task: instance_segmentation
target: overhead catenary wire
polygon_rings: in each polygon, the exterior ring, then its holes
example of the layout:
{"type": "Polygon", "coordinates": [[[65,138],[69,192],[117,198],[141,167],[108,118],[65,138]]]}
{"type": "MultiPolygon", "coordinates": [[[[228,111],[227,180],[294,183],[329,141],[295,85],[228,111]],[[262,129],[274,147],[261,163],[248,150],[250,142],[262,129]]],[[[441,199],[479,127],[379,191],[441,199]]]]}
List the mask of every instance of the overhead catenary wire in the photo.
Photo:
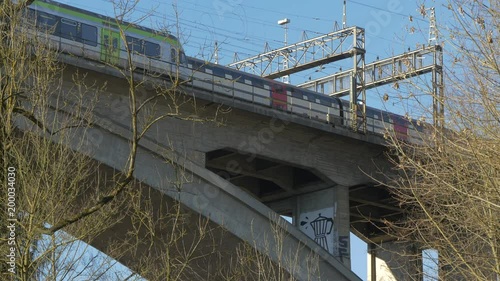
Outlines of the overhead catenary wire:
{"type": "MultiPolygon", "coordinates": [[[[180,13],[178,20],[181,27],[187,35],[188,40],[187,45],[196,48],[213,48],[213,42],[219,41],[219,58],[232,57],[235,52],[242,54],[241,50],[248,55],[254,55],[263,51],[266,42],[271,43],[271,46],[278,46],[282,44],[282,40],[271,38],[242,30],[236,32],[230,28],[218,27],[217,28],[198,19],[193,19],[183,16],[183,11],[195,12],[205,15],[211,19],[217,19],[219,16],[212,6],[192,1],[183,1],[177,4],[178,11],[172,13],[172,9],[166,8],[164,1],[154,0],[150,0],[155,8],[149,9],[144,6],[136,7],[136,12],[142,15],[149,15],[148,24],[155,26],[160,26],[159,22],[164,22],[168,26],[167,19],[176,19],[176,12],[180,13]]],[[[224,14],[224,19],[230,22],[238,21],[255,26],[259,26],[263,30],[276,30],[280,28],[276,25],[274,21],[261,19],[249,16],[248,13],[239,15],[234,11],[224,14]]],[[[325,22],[330,24],[325,26],[325,30],[331,28],[332,19],[289,13],[286,14],[294,17],[308,20],[325,22]]],[[[250,9],[257,11],[262,11],[282,16],[282,12],[276,11],[269,9],[257,7],[243,3],[235,5],[235,8],[240,7],[244,10],[250,9]]],[[[370,5],[361,3],[353,0],[347,0],[355,4],[385,11],[407,17],[409,16],[401,13],[393,12],[370,5]]],[[[393,43],[400,43],[376,34],[368,34],[371,36],[393,43]]],[[[289,30],[301,34],[304,28],[291,25],[289,30]]],[[[85,6],[83,2],[77,5],[87,9],[96,11],[96,7],[85,6]]],[[[107,11],[102,9],[97,12],[109,15],[109,7],[107,11]]],[[[309,33],[320,34],[325,34],[323,32],[308,30],[309,33]]]]}
{"type": "MultiPolygon", "coordinates": [[[[397,12],[382,8],[367,4],[363,3],[353,0],[346,0],[349,2],[359,5],[382,11],[390,13],[401,16],[407,18],[412,15],[410,15],[397,12]]],[[[428,20],[418,17],[413,17],[413,19],[424,22],[428,23],[428,20]]]]}

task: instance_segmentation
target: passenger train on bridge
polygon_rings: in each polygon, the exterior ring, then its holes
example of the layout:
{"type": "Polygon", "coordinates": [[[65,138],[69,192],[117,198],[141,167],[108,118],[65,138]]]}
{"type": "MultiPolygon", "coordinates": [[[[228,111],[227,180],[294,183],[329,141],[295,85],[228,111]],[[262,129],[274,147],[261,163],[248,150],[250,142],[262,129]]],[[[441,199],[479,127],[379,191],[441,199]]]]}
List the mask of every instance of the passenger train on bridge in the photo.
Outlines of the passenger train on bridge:
{"type": "MultiPolygon", "coordinates": [[[[348,101],[264,78],[219,65],[192,58],[186,58],[182,46],[177,38],[167,33],[125,22],[118,22],[114,19],[64,4],[48,0],[36,0],[27,10],[26,19],[36,25],[39,37],[48,39],[48,44],[62,52],[92,60],[125,67],[128,61],[128,49],[135,67],[154,74],[179,75],[185,80],[189,80],[192,87],[237,99],[273,108],[339,126],[349,127],[350,113],[348,101]],[[123,37],[119,30],[123,30],[123,37]]],[[[424,128],[404,117],[376,109],[367,107],[367,131],[378,134],[384,134],[388,131],[395,132],[398,138],[418,143],[424,128]]]]}

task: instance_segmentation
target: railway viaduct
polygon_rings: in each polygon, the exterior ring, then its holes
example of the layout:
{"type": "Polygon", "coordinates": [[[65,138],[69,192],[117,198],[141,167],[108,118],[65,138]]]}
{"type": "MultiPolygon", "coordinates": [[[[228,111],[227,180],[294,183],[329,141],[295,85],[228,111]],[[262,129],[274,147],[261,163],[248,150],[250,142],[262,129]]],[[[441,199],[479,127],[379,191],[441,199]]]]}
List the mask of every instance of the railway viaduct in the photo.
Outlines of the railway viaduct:
{"type": "MultiPolygon", "coordinates": [[[[248,242],[275,261],[294,254],[298,263],[286,269],[299,280],[360,280],[351,270],[349,236],[350,230],[370,243],[385,243],[397,248],[377,227],[384,219],[396,219],[403,214],[385,189],[377,185],[375,179],[383,179],[382,173],[390,173],[390,165],[385,156],[386,149],[383,136],[356,133],[344,128],[194,88],[185,88],[185,93],[196,101],[196,107],[186,106],[180,109],[185,113],[204,119],[219,113],[219,122],[194,122],[170,118],[159,120],[140,142],[134,177],[157,198],[156,205],[178,199],[189,213],[209,218],[210,224],[227,229],[221,251],[231,252],[240,241],[248,242]],[[273,240],[273,225],[282,220],[278,215],[292,216],[292,224],[282,223],[286,231],[282,253],[265,246],[277,242],[273,240]],[[180,190],[171,188],[179,165],[189,177],[180,190]],[[311,256],[318,260],[318,273],[311,278],[307,263],[311,256]]],[[[65,65],[63,89],[74,88],[72,76],[75,72],[85,73],[88,84],[106,84],[106,88],[93,108],[95,123],[93,127],[75,131],[75,139],[69,144],[76,150],[89,155],[102,165],[104,170],[119,170],[124,167],[128,155],[130,131],[130,115],[128,111],[128,88],[120,73],[112,68],[74,57],[62,56],[65,65]],[[75,145],[85,138],[89,145],[84,148],[75,145]]],[[[372,257],[381,256],[396,277],[407,270],[392,264],[391,254],[371,244],[372,257]]],[[[114,238],[128,228],[125,222],[108,230],[101,240],[92,244],[103,250],[107,239],[114,238]]],[[[131,268],[135,267],[133,258],[122,257],[119,261],[131,268]]],[[[169,103],[156,103],[153,113],[168,109],[169,103]]],[[[142,94],[146,96],[155,90],[146,87],[142,94]]]]}

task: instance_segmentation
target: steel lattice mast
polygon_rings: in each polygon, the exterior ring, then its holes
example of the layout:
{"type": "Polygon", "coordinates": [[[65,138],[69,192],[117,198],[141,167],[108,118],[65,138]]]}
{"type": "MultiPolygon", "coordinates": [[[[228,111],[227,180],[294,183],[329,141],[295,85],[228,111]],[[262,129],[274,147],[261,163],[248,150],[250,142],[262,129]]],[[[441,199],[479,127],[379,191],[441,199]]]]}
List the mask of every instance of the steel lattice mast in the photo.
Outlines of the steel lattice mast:
{"type": "Polygon", "coordinates": [[[364,77],[365,57],[365,29],[358,27],[350,27],[310,39],[306,39],[300,42],[288,45],[275,50],[265,51],[264,53],[242,60],[236,61],[237,55],[235,53],[235,62],[228,65],[242,71],[246,71],[264,77],[271,79],[285,76],[318,66],[348,58],[353,58],[353,74],[350,80],[351,88],[351,112],[356,114],[351,114],[352,118],[351,123],[354,130],[360,130],[364,132],[366,129],[366,96],[364,88],[364,77]],[[362,122],[357,122],[359,118],[362,122]]]}
{"type": "MultiPolygon", "coordinates": [[[[269,50],[267,43],[264,53],[242,60],[235,54],[233,63],[228,66],[271,79],[282,77],[308,69],[349,58],[353,58],[353,68],[348,70],[304,83],[297,86],[336,97],[349,96],[350,104],[351,127],[355,131],[366,132],[366,90],[372,88],[407,79],[419,75],[431,73],[432,77],[433,115],[435,129],[443,128],[444,116],[443,54],[442,49],[438,42],[438,35],[434,8],[422,9],[423,16],[429,15],[429,31],[428,46],[424,46],[414,51],[410,51],[385,59],[367,64],[365,64],[365,29],[356,26],[342,29],[310,39],[305,38],[301,42],[290,44],[278,49],[269,50]]],[[[345,7],[344,5],[343,26],[345,26],[345,7]]]]}

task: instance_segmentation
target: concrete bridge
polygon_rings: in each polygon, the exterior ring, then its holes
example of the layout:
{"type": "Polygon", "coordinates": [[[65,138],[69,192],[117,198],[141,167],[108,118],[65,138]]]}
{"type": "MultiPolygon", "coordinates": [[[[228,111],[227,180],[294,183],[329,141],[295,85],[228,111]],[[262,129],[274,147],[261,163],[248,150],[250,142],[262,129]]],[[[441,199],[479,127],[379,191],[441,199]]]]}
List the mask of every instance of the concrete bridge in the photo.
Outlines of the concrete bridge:
{"type": "MultiPolygon", "coordinates": [[[[351,271],[349,236],[350,230],[370,241],[380,242],[388,240],[375,225],[385,219],[395,219],[402,214],[385,189],[377,186],[373,178],[380,178],[382,172],[389,172],[390,166],[384,155],[385,149],[383,136],[358,134],[344,128],[280,111],[210,93],[194,88],[186,87],[184,91],[196,100],[196,108],[185,105],[179,109],[185,116],[192,115],[202,119],[220,114],[220,109],[231,111],[220,116],[221,122],[193,122],[171,118],[159,120],[140,142],[134,177],[164,202],[178,199],[192,214],[199,214],[210,219],[211,224],[223,226],[228,232],[223,251],[231,252],[235,245],[243,240],[276,261],[295,254],[298,264],[285,268],[299,280],[361,280],[351,271]],[[273,226],[282,219],[277,214],[293,217],[293,226],[285,224],[284,253],[268,248],[269,240],[273,245],[273,226]],[[171,189],[176,166],[182,166],[189,178],[180,190],[171,189]],[[312,275],[306,264],[312,254],[318,261],[317,275],[312,275]]],[[[76,132],[74,143],[85,137],[89,145],[84,148],[74,145],[75,149],[90,155],[97,161],[112,169],[120,170],[126,164],[130,131],[130,114],[128,110],[128,87],[118,71],[110,67],[70,56],[61,56],[65,65],[63,89],[73,88],[72,74],[86,72],[86,82],[106,84],[106,91],[99,95],[99,101],[94,108],[95,124],[92,128],[76,132]]],[[[148,77],[140,98],[154,94],[154,89],[150,86],[156,78],[148,77]]],[[[155,105],[151,112],[153,116],[167,110],[171,104],[166,101],[155,105]]],[[[121,233],[128,225],[123,224],[107,231],[111,238],[121,233]]],[[[119,261],[134,269],[134,260],[125,257],[119,261]]],[[[95,247],[104,249],[105,245],[94,242],[95,247]]],[[[371,253],[377,253],[376,246],[371,253]]]]}

